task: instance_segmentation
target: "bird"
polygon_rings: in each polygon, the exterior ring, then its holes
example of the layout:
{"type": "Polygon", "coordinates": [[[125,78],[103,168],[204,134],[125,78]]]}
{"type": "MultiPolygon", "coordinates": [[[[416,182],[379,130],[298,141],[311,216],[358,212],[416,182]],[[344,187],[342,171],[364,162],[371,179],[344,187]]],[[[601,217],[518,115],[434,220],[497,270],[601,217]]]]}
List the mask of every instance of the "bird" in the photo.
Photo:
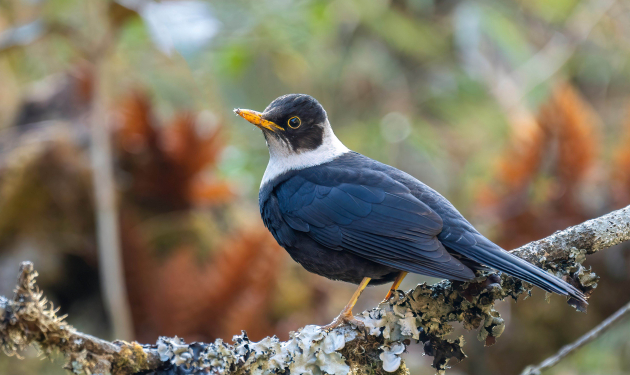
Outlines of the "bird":
{"type": "Polygon", "coordinates": [[[259,207],[263,223],[281,247],[308,271],[330,279],[358,284],[358,288],[340,314],[324,328],[331,329],[346,324],[362,326],[361,321],[353,316],[352,310],[362,292],[368,285],[392,284],[385,298],[389,299],[407,274],[411,273],[464,282],[474,279],[476,270],[497,270],[537,286],[546,291],[574,298],[587,305],[585,295],[572,285],[526,261],[511,254],[485,237],[441,194],[407,173],[348,149],[335,135],[325,110],[315,98],[305,94],[288,94],[274,99],[263,112],[237,108],[233,112],[262,130],[270,156],[259,190],[259,207]]]}

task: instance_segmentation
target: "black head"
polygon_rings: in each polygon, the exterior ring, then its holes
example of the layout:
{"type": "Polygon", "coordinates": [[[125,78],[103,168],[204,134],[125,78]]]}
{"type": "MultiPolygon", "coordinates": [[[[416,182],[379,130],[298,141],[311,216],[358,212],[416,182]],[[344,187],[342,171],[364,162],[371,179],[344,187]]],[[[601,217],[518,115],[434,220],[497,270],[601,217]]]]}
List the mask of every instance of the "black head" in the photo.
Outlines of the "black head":
{"type": "Polygon", "coordinates": [[[275,99],[262,113],[249,110],[236,109],[235,113],[241,116],[262,129],[270,149],[275,148],[288,148],[288,150],[274,150],[296,153],[317,149],[323,142],[326,129],[329,125],[326,112],[316,99],[308,95],[302,94],[288,94],[275,99]]]}

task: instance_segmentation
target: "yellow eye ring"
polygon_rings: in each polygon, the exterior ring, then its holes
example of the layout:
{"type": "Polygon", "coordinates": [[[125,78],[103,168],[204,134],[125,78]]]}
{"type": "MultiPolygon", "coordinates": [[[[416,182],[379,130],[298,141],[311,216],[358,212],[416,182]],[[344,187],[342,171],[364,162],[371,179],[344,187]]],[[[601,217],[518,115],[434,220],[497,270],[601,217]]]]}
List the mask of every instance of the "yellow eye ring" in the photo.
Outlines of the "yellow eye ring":
{"type": "Polygon", "coordinates": [[[294,116],[290,118],[287,123],[290,128],[295,129],[299,128],[301,125],[301,120],[298,116],[294,116]],[[294,124],[298,123],[297,124],[297,125],[294,124]],[[296,120],[298,121],[295,121],[296,120]]]}

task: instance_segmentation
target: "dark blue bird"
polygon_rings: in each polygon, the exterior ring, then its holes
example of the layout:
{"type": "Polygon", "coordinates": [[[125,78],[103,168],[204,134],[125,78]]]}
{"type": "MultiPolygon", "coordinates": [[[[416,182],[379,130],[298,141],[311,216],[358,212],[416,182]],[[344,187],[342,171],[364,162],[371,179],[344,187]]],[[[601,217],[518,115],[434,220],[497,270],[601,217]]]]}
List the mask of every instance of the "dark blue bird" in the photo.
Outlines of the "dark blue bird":
{"type": "Polygon", "coordinates": [[[313,97],[301,94],[291,94],[277,98],[262,113],[236,108],[235,113],[262,129],[271,156],[260,187],[259,202],[262,220],[279,244],[287,250],[291,257],[309,271],[334,280],[340,280],[360,285],[350,302],[329,328],[349,321],[358,324],[352,316],[352,307],[367,284],[393,283],[386,300],[408,272],[453,280],[468,281],[475,277],[474,270],[489,268],[501,271],[535,285],[547,291],[576,298],[586,304],[586,297],[570,284],[507,252],[480,234],[457,210],[450,202],[433,189],[406,173],[350,150],[343,145],[333,132],[324,109],[313,97]]]}

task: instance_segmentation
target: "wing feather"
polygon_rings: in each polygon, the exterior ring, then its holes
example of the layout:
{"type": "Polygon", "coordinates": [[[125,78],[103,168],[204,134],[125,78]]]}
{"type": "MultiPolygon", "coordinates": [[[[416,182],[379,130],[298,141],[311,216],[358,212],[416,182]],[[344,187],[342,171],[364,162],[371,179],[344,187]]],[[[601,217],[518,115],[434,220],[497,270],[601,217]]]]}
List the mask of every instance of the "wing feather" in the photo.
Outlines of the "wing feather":
{"type": "Polygon", "coordinates": [[[457,280],[468,280],[474,277],[473,272],[447,251],[437,238],[442,229],[442,218],[427,205],[413,196],[407,188],[382,172],[366,171],[359,173],[338,168],[319,170],[317,175],[310,173],[299,174],[276,187],[281,213],[288,225],[295,230],[305,233],[318,243],[332,249],[350,252],[378,263],[397,268],[404,271],[457,280]]]}

